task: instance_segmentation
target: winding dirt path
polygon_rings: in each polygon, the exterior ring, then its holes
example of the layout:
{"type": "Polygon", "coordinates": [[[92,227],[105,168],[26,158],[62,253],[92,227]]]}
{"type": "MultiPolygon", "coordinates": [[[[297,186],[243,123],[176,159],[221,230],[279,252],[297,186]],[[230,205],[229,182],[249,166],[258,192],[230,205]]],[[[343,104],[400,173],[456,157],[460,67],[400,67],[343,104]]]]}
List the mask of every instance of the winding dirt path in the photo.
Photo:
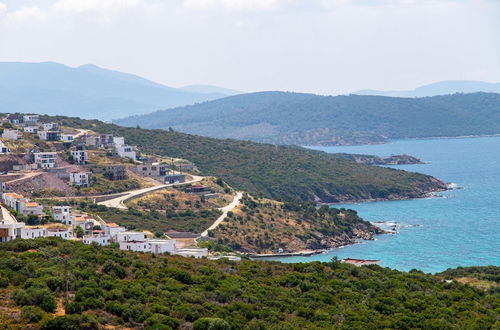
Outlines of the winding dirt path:
{"type": "Polygon", "coordinates": [[[192,180],[184,182],[185,183],[167,184],[159,185],[151,187],[121,193],[121,195],[111,199],[105,201],[99,202],[97,204],[120,209],[127,209],[124,202],[130,199],[144,195],[157,190],[163,189],[167,187],[191,184],[202,181],[205,178],[201,176],[192,176],[193,178],[192,180]]]}
{"type": "Polygon", "coordinates": [[[243,194],[242,192],[237,192],[233,199],[233,201],[228,205],[220,209],[223,213],[215,222],[199,236],[204,237],[208,236],[208,231],[212,230],[218,227],[226,218],[229,212],[233,210],[239,205],[243,194]]]}

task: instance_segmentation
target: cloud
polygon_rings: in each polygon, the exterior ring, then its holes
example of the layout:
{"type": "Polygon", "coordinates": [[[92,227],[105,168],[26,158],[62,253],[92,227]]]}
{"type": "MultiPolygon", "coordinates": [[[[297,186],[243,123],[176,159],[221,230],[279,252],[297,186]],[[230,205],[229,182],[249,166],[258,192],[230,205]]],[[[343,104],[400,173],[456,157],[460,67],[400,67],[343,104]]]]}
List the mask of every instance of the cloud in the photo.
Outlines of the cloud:
{"type": "Polygon", "coordinates": [[[0,20],[3,22],[10,23],[15,25],[24,23],[29,22],[33,23],[47,20],[48,16],[46,12],[38,7],[34,6],[25,7],[15,10],[9,10],[6,4],[0,2],[0,20]]]}
{"type": "Polygon", "coordinates": [[[51,7],[55,12],[71,13],[100,12],[107,12],[119,10],[144,5],[146,1],[140,0],[73,0],[60,0],[51,7]]]}
{"type": "Polygon", "coordinates": [[[189,9],[202,10],[219,9],[223,9],[235,11],[262,11],[275,10],[286,5],[290,1],[286,0],[185,0],[185,7],[189,9]]]}

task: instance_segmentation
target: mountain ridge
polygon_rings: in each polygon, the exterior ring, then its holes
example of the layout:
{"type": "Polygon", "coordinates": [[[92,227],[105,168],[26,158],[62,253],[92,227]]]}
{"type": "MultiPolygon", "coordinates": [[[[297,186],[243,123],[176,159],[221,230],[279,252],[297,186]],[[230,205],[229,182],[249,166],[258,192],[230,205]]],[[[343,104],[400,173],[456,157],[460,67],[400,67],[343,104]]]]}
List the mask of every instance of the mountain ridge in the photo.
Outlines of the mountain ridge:
{"type": "Polygon", "coordinates": [[[63,114],[67,115],[108,120],[115,118],[120,118],[136,114],[147,113],[164,108],[186,105],[224,97],[228,95],[218,92],[204,93],[166,86],[133,74],[102,68],[92,64],[86,64],[76,67],[72,67],[54,62],[29,63],[25,62],[0,62],[0,112],[27,112],[54,115],[63,114]]]}
{"type": "Polygon", "coordinates": [[[118,125],[165,129],[170,128],[187,133],[219,138],[231,138],[266,143],[289,145],[336,145],[382,143],[395,139],[462,136],[473,135],[490,135],[500,133],[500,94],[488,93],[457,94],[419,98],[403,98],[357,95],[325,96],[311,94],[284,92],[259,92],[237,95],[189,106],[158,111],[148,115],[136,116],[115,121],[118,125]]]}
{"type": "Polygon", "coordinates": [[[474,93],[479,92],[496,93],[500,93],[500,83],[493,83],[481,81],[469,80],[447,80],[424,85],[423,85],[412,90],[390,90],[386,91],[382,90],[375,90],[369,89],[356,91],[352,94],[363,95],[371,95],[397,97],[425,97],[458,93],[474,93]]]}

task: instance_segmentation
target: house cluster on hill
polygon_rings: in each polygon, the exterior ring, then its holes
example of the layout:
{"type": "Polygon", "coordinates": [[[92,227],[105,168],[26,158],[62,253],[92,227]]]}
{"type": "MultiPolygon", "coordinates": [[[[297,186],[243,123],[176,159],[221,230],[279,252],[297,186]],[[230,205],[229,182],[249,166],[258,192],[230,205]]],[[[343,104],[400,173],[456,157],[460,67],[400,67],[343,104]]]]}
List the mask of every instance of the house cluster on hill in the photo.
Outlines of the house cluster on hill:
{"type": "Polygon", "coordinates": [[[0,177],[1,216],[0,223],[0,242],[16,239],[30,239],[56,236],[63,239],[80,240],[86,244],[110,245],[115,243],[121,250],[154,253],[167,253],[199,258],[208,256],[208,248],[178,248],[177,240],[170,238],[150,238],[146,233],[138,231],[129,231],[125,228],[82,213],[74,212],[70,206],[61,206],[45,207],[19,193],[30,194],[30,190],[20,189],[19,182],[23,185],[31,185],[39,177],[48,177],[67,182],[76,187],[88,187],[97,182],[97,178],[115,181],[128,179],[128,175],[149,178],[168,184],[184,183],[187,176],[181,172],[185,169],[193,169],[193,165],[186,165],[175,172],[174,166],[163,163],[152,157],[139,157],[137,148],[127,144],[124,138],[107,134],[97,134],[89,131],[68,129],[55,122],[42,122],[39,115],[21,114],[12,114],[0,119],[0,152],[5,155],[0,158],[0,163],[3,173],[0,177]]]}
{"type": "MultiPolygon", "coordinates": [[[[40,115],[24,114],[11,114],[0,119],[3,128],[0,139],[0,154],[11,154],[11,146],[20,146],[32,148],[28,152],[24,151],[24,154],[15,153],[17,161],[6,163],[9,165],[2,165],[3,170],[22,172],[44,171],[52,174],[58,178],[64,180],[77,187],[90,187],[95,179],[91,170],[86,166],[89,161],[89,151],[103,149],[103,151],[116,157],[125,158],[135,162],[137,158],[137,148],[126,144],[124,137],[118,137],[108,134],[96,134],[86,131],[78,131],[73,129],[61,127],[58,122],[40,122],[40,115]],[[38,140],[50,143],[39,147],[38,140]],[[72,164],[76,166],[67,166],[72,164]]],[[[110,164],[103,170],[109,175],[111,180],[123,180],[127,178],[125,166],[118,164],[110,164]]]]}
{"type": "Polygon", "coordinates": [[[97,220],[87,214],[73,214],[71,206],[53,206],[50,212],[53,219],[59,223],[27,225],[23,222],[19,222],[13,214],[25,215],[30,222],[30,215],[41,216],[45,214],[42,206],[16,193],[3,193],[2,198],[3,203],[0,207],[0,243],[17,239],[33,239],[41,237],[58,237],[65,239],[81,240],[86,244],[96,244],[104,246],[116,243],[122,251],[148,252],[157,254],[166,253],[199,258],[208,256],[208,248],[177,248],[175,239],[149,239],[146,233],[137,231],[130,231],[114,223],[107,223],[102,220],[97,220]]]}

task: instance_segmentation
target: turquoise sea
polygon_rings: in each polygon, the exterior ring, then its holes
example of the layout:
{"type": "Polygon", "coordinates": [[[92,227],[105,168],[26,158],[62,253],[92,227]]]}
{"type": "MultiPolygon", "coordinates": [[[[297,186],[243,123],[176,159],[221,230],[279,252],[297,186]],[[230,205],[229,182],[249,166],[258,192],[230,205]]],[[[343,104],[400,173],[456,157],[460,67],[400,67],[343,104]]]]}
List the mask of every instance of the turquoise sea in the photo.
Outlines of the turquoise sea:
{"type": "Polygon", "coordinates": [[[358,244],[333,250],[329,253],[307,257],[290,257],[277,259],[283,262],[329,261],[333,256],[370,259],[380,259],[383,266],[402,270],[419,269],[426,272],[439,272],[451,267],[478,265],[500,265],[500,137],[481,137],[475,138],[434,139],[418,140],[402,140],[380,145],[337,147],[315,147],[315,149],[333,153],[342,152],[386,156],[405,153],[420,158],[429,164],[394,166],[393,167],[432,175],[446,182],[457,184],[462,188],[440,193],[434,198],[400,201],[392,201],[334,205],[354,209],[366,220],[371,221],[398,222],[399,233],[394,235],[378,235],[375,241],[363,241],[358,244]]]}

